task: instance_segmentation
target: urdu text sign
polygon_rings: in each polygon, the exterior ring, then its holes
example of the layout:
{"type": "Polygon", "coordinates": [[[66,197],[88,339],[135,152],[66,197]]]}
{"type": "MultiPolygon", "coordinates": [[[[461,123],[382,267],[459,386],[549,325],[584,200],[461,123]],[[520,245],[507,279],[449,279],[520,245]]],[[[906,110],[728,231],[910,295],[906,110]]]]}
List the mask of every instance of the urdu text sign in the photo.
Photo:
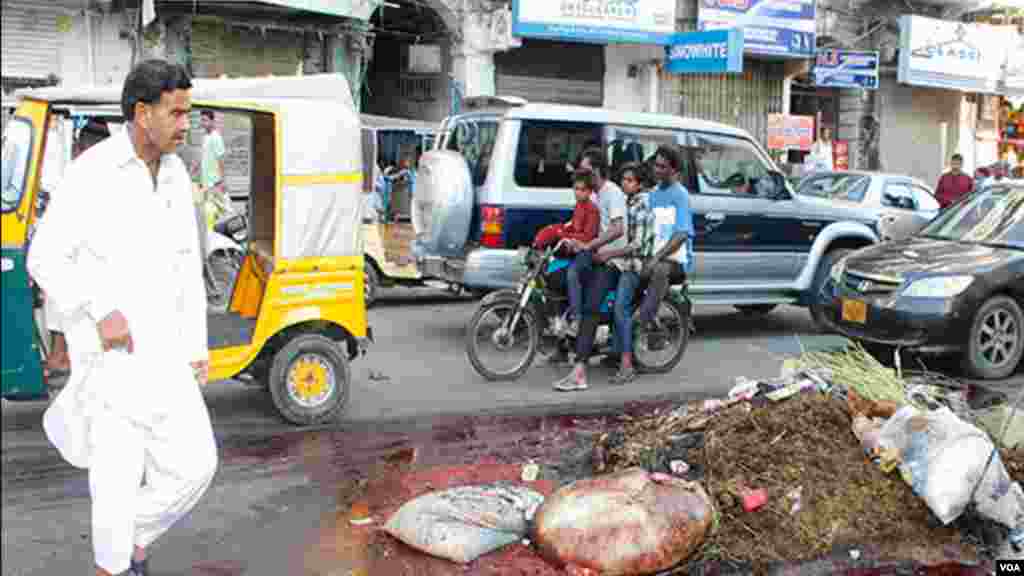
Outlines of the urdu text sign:
{"type": "Polygon", "coordinates": [[[744,40],[742,31],[737,29],[674,34],[670,46],[666,47],[667,71],[674,74],[729,73],[741,73],[743,69],[743,52],[744,40]]]}
{"type": "Polygon", "coordinates": [[[671,36],[675,33],[676,17],[676,0],[512,0],[512,32],[514,36],[545,38],[578,42],[607,43],[633,43],[659,45],[668,44],[671,36]]]}

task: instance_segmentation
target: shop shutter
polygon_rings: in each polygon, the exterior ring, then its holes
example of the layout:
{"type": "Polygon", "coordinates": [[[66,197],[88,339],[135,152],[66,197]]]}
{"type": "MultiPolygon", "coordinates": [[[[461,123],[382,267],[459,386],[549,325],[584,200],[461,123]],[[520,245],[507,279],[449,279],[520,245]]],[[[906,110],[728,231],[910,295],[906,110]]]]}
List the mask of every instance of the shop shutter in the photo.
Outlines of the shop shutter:
{"type": "Polygon", "coordinates": [[[195,18],[192,23],[192,61],[193,73],[199,77],[217,77],[223,74],[233,77],[251,77],[272,74],[276,76],[293,76],[298,73],[303,61],[304,38],[298,34],[276,30],[268,30],[264,33],[241,26],[229,27],[219,18],[195,18]]]}
{"type": "Polygon", "coordinates": [[[716,121],[745,129],[763,144],[767,144],[767,114],[782,113],[783,62],[776,61],[748,59],[744,64],[744,72],[740,74],[712,74],[682,75],[664,74],[662,84],[664,91],[662,102],[662,111],[687,117],[716,121]]]}
{"type": "Polygon", "coordinates": [[[2,25],[0,32],[0,51],[2,51],[2,76],[10,78],[21,78],[42,79],[59,70],[58,62],[61,35],[58,30],[58,17],[69,16],[65,9],[50,2],[24,2],[4,0],[0,18],[2,25]]]}
{"type": "Polygon", "coordinates": [[[594,106],[603,106],[604,56],[604,47],[600,45],[531,39],[524,39],[522,47],[495,55],[496,79],[496,93],[503,96],[518,96],[531,101],[594,106]]]}

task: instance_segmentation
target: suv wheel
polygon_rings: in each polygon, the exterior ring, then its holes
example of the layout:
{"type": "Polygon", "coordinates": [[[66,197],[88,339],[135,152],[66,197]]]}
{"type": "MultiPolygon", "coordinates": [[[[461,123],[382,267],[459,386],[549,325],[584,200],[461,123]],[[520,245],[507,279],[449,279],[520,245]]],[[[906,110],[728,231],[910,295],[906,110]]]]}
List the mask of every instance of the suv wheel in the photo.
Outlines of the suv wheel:
{"type": "Polygon", "coordinates": [[[819,331],[826,333],[833,332],[831,324],[828,320],[825,305],[830,297],[825,290],[828,284],[829,276],[832,266],[843,257],[853,250],[843,248],[832,250],[822,257],[811,286],[809,310],[812,318],[819,331]]]}

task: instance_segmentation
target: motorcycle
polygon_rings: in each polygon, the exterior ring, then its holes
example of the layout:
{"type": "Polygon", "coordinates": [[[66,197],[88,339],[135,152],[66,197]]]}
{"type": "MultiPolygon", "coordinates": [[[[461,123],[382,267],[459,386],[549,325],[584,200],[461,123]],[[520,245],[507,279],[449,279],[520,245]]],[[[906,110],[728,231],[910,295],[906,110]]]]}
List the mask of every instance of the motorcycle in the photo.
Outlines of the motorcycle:
{"type": "MultiPolygon", "coordinates": [[[[574,349],[576,337],[567,330],[564,315],[568,302],[563,276],[571,261],[557,256],[564,240],[547,249],[523,248],[520,252],[527,271],[517,288],[493,292],[486,296],[467,325],[466,351],[473,368],[489,381],[513,380],[520,377],[529,369],[538,353],[548,357],[559,349],[574,349]],[[523,352],[514,356],[509,367],[501,367],[484,356],[481,344],[492,344],[498,351],[497,361],[509,358],[511,350],[518,344],[524,345],[523,352]],[[488,320],[493,320],[493,327],[488,329],[488,320]]],[[[634,363],[638,371],[644,373],[666,373],[674,369],[684,355],[693,326],[691,319],[692,305],[688,295],[688,284],[684,281],[673,285],[665,299],[659,305],[657,316],[659,329],[649,331],[637,322],[633,323],[634,363]]],[[[600,307],[599,337],[594,349],[597,356],[612,353],[610,343],[615,330],[613,316],[616,291],[613,287],[606,295],[600,307]],[[600,338],[601,331],[609,336],[600,338]]],[[[645,286],[638,288],[638,294],[642,294],[645,286]]]]}
{"type": "Polygon", "coordinates": [[[248,222],[244,213],[228,212],[207,233],[206,255],[204,261],[204,280],[206,284],[209,305],[220,308],[226,305],[235,281],[244,260],[246,243],[248,239],[248,222]]]}

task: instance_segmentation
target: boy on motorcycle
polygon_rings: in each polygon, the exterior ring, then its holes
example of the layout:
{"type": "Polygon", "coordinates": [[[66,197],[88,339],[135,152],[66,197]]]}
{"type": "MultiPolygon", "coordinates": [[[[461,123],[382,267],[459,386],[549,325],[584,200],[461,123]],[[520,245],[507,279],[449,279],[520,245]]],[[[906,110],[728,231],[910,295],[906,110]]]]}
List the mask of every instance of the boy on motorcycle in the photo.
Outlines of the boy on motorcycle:
{"type": "Polygon", "coordinates": [[[578,333],[584,296],[584,285],[592,284],[596,274],[593,256],[599,251],[606,251],[623,247],[625,243],[624,233],[625,199],[620,188],[608,178],[608,166],[605,154],[600,148],[589,148],[583,152],[578,170],[592,173],[593,189],[592,201],[596,203],[600,214],[599,236],[587,242],[573,240],[570,244],[571,249],[576,255],[567,273],[569,308],[567,319],[571,321],[571,334],[578,333]]]}
{"type": "Polygon", "coordinates": [[[654,215],[649,206],[648,196],[644,191],[642,183],[645,179],[644,166],[631,161],[620,170],[621,187],[627,198],[626,235],[628,245],[624,248],[595,255],[595,262],[608,262],[618,270],[614,315],[615,328],[614,333],[613,351],[621,355],[621,360],[613,355],[607,356],[604,364],[619,369],[611,380],[612,384],[623,385],[632,381],[635,377],[632,354],[632,305],[634,297],[641,283],[641,273],[645,261],[653,255],[654,237],[654,215]]]}
{"type": "MultiPolygon", "coordinates": [[[[595,255],[624,247],[625,199],[620,188],[614,183],[607,179],[607,161],[602,149],[592,148],[584,152],[579,169],[590,171],[593,175],[597,202],[601,215],[601,234],[589,243],[573,242],[572,248],[576,251],[577,255],[567,274],[569,289],[570,307],[580,311],[579,336],[576,340],[576,358],[573,372],[553,385],[554,389],[560,391],[578,391],[587,389],[585,369],[587,359],[592,355],[599,319],[600,306],[615,277],[614,271],[604,264],[593,261],[595,255]]],[[[554,355],[553,361],[557,362],[562,351],[554,355]]]]}
{"type": "Polygon", "coordinates": [[[535,236],[533,243],[534,249],[543,249],[562,240],[571,240],[586,243],[597,237],[600,224],[600,213],[597,205],[592,202],[592,195],[594,191],[594,181],[591,173],[586,171],[576,171],[574,175],[574,190],[576,202],[572,216],[569,222],[548,225],[542,228],[535,236]]]}

